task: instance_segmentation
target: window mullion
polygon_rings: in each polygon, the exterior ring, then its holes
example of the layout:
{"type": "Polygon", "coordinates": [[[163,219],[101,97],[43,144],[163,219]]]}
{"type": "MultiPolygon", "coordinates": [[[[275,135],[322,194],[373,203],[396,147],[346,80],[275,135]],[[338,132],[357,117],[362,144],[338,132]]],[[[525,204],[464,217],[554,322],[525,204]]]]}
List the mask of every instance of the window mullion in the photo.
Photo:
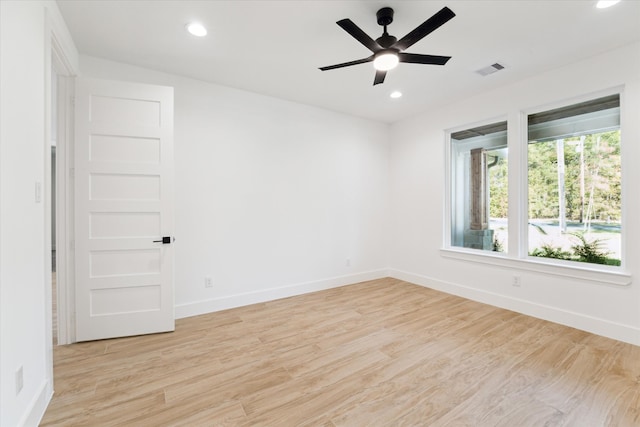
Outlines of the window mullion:
{"type": "Polygon", "coordinates": [[[527,191],[528,187],[527,176],[527,127],[526,115],[519,111],[513,111],[508,114],[508,145],[512,166],[508,171],[509,190],[508,195],[508,225],[509,247],[508,257],[521,259],[527,257],[527,225],[528,221],[527,202],[527,191]]]}

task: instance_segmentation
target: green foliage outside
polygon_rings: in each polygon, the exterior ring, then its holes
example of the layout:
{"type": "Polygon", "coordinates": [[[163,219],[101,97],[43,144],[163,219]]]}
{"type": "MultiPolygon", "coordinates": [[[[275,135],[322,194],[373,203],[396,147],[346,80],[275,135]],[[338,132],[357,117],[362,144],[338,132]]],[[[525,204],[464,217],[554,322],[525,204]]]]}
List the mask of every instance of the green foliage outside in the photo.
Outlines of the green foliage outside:
{"type": "Polygon", "coordinates": [[[622,262],[618,259],[608,257],[609,253],[601,248],[603,241],[599,239],[588,241],[583,233],[569,233],[577,240],[576,244],[571,246],[571,252],[565,251],[561,248],[552,246],[548,244],[544,244],[541,248],[536,248],[528,254],[533,256],[558,259],[590,263],[619,266],[622,262]]]}
{"type": "Polygon", "coordinates": [[[496,237],[494,237],[493,242],[493,251],[498,252],[504,252],[504,246],[501,240],[500,240],[496,237]]]}
{"type": "MultiPolygon", "coordinates": [[[[564,139],[565,216],[567,223],[583,225],[585,231],[589,231],[592,224],[619,224],[621,217],[621,175],[620,130],[608,132],[586,135],[581,142],[581,137],[572,137],[564,139]]],[[[539,142],[531,141],[528,145],[528,207],[529,223],[535,227],[534,222],[557,222],[560,215],[558,173],[557,141],[547,141],[539,142]]],[[[602,249],[603,239],[588,240],[583,233],[568,233],[575,243],[568,250],[568,241],[560,247],[545,243],[530,251],[530,255],[550,258],[609,265],[620,265],[620,259],[609,257],[610,253],[602,249]]],[[[489,192],[490,196],[489,211],[491,218],[508,218],[507,158],[501,158],[489,170],[489,192]]],[[[502,243],[496,239],[494,243],[494,250],[500,251],[504,249],[502,243]]]]}
{"type": "Polygon", "coordinates": [[[537,248],[533,250],[529,255],[534,256],[557,259],[571,260],[572,258],[571,253],[563,250],[559,247],[554,247],[549,244],[542,244],[541,248],[537,248]]]}
{"type": "MultiPolygon", "coordinates": [[[[580,152],[580,137],[567,138],[564,142],[565,191],[566,211],[566,219],[582,222],[594,220],[619,222],[621,212],[621,186],[620,131],[613,131],[599,134],[587,135],[584,140],[583,157],[580,152]],[[584,180],[581,179],[581,170],[584,170],[584,180]]],[[[559,212],[558,171],[556,141],[532,142],[528,147],[528,160],[529,218],[542,219],[558,218],[559,212]]]]}
{"type": "Polygon", "coordinates": [[[508,179],[507,175],[508,167],[507,159],[501,156],[496,164],[489,169],[489,190],[490,198],[489,202],[490,216],[492,218],[507,218],[508,214],[508,179]]]}

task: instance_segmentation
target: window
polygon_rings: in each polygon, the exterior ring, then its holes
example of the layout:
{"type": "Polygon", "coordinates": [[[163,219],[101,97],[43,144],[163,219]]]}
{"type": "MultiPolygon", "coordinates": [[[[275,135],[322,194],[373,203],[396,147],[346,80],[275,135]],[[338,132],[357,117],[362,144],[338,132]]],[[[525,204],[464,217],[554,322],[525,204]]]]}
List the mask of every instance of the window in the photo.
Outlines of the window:
{"type": "Polygon", "coordinates": [[[621,265],[621,167],[620,144],[620,104],[619,95],[612,95],[573,105],[529,115],[527,155],[528,161],[528,251],[530,256],[609,265],[621,265]]]}
{"type": "Polygon", "coordinates": [[[451,133],[451,246],[500,252],[507,251],[507,211],[508,205],[507,160],[507,122],[503,121],[451,133]]]}
{"type": "MultiPolygon", "coordinates": [[[[622,199],[620,95],[615,94],[522,116],[527,120],[502,121],[451,132],[448,149],[449,161],[447,232],[446,255],[476,260],[478,256],[503,253],[503,257],[482,258],[483,262],[513,266],[514,260],[520,266],[564,274],[563,268],[570,267],[592,272],[599,270],[615,283],[621,282],[609,274],[625,275],[618,267],[622,265],[622,199]],[[523,135],[516,140],[508,140],[507,127],[517,126],[510,135],[523,135]],[[509,146],[516,155],[508,158],[509,146]]],[[[521,113],[514,110],[513,118],[521,113]]]]}

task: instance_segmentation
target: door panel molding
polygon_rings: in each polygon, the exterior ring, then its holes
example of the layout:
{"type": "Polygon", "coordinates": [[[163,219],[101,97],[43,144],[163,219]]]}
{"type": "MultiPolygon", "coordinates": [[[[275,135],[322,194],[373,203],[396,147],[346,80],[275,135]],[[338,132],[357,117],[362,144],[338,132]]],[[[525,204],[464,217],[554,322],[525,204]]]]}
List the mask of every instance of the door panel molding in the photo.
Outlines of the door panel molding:
{"type": "Polygon", "coordinates": [[[173,246],[154,242],[173,233],[173,88],[133,83],[81,78],[76,83],[75,210],[76,216],[76,339],[82,341],[169,331],[174,330],[173,274],[173,246]],[[141,224],[141,218],[154,218],[150,224],[141,224]],[[136,234],[136,226],[141,226],[141,232],[136,234]]]}

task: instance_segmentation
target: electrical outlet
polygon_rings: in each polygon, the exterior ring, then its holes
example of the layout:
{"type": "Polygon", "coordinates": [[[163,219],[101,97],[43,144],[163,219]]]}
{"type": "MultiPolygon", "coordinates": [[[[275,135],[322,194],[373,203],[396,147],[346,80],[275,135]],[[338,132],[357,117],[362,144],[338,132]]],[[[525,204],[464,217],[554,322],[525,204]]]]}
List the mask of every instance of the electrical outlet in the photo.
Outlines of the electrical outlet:
{"type": "Polygon", "coordinates": [[[512,279],[512,286],[516,287],[520,287],[521,285],[521,277],[517,275],[514,275],[512,279]]]}
{"type": "Polygon", "coordinates": [[[204,280],[205,288],[212,288],[213,286],[213,278],[209,276],[206,276],[204,280]]]}
{"type": "Polygon", "coordinates": [[[23,388],[24,383],[23,374],[23,367],[21,366],[16,370],[15,375],[15,382],[16,396],[20,393],[23,388]]]}

